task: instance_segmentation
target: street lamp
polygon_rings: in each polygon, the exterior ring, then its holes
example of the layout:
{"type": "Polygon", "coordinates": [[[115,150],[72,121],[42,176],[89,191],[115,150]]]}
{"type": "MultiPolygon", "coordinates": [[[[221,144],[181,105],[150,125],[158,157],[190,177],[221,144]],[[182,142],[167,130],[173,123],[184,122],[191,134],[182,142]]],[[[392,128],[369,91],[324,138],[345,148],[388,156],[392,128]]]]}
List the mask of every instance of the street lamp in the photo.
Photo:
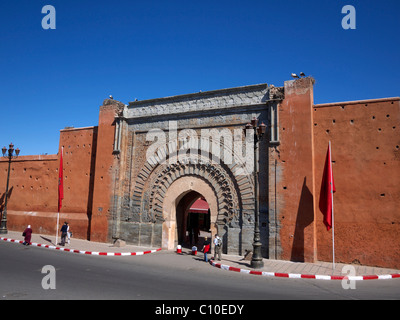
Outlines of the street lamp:
{"type": "Polygon", "coordinates": [[[258,142],[261,140],[266,131],[266,126],[263,122],[258,126],[258,119],[254,117],[245,127],[245,133],[249,130],[253,129],[254,135],[254,168],[253,172],[254,176],[254,192],[255,196],[254,215],[255,221],[254,228],[254,232],[253,253],[251,263],[251,267],[257,269],[264,267],[263,259],[261,253],[261,243],[259,223],[259,214],[258,191],[258,177],[257,154],[258,142]]]}
{"type": "Polygon", "coordinates": [[[3,157],[8,158],[8,167],[7,180],[5,196],[5,202],[4,209],[2,215],[0,227],[0,234],[6,234],[8,233],[7,226],[7,207],[8,195],[9,181],[10,173],[11,161],[13,158],[17,158],[20,152],[19,148],[15,149],[14,148],[14,144],[10,143],[8,151],[6,147],[3,147],[2,150],[3,157]]]}

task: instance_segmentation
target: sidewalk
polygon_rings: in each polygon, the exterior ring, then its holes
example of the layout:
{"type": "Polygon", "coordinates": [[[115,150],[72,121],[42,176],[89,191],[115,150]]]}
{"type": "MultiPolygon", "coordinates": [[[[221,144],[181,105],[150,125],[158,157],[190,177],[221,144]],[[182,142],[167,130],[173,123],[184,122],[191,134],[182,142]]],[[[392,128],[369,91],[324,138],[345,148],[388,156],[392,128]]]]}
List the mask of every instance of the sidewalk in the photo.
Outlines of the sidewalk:
{"type": "MultiPolygon", "coordinates": [[[[264,267],[261,269],[252,269],[250,266],[250,261],[245,260],[242,256],[222,254],[222,261],[210,261],[210,264],[214,267],[229,271],[246,273],[252,276],[263,276],[293,278],[305,278],[327,280],[342,280],[346,275],[351,280],[393,279],[400,278],[400,270],[384,268],[356,265],[351,265],[355,272],[351,273],[343,268],[350,265],[338,263],[335,264],[335,269],[333,270],[332,263],[324,262],[309,263],[297,262],[293,262],[281,260],[264,259],[264,267]]],[[[115,247],[110,243],[106,243],[94,242],[86,240],[71,238],[70,244],[66,244],[64,247],[55,245],[55,236],[33,234],[31,241],[33,246],[41,247],[73,253],[77,253],[89,255],[120,256],[140,255],[154,253],[162,249],[159,248],[151,248],[128,245],[121,247],[115,247]]],[[[22,232],[12,231],[8,231],[8,235],[0,235],[0,240],[14,242],[15,239],[18,244],[23,242],[22,232]]],[[[191,255],[191,250],[186,248],[182,248],[182,254],[187,255],[191,255]]],[[[203,253],[198,252],[198,257],[203,259],[203,253]]],[[[171,250],[171,254],[175,254],[171,250]]]]}
{"type": "MultiPolygon", "coordinates": [[[[125,256],[132,255],[138,255],[152,253],[161,250],[158,248],[141,247],[139,246],[127,245],[120,247],[115,247],[110,243],[95,242],[71,237],[70,244],[66,244],[65,246],[55,245],[55,235],[53,236],[36,234],[32,234],[31,242],[33,246],[41,247],[63,251],[91,255],[125,256]]],[[[8,234],[4,235],[0,235],[3,241],[6,239],[18,240],[23,242],[24,237],[22,236],[22,232],[16,231],[8,231],[8,234]]],[[[62,239],[59,237],[58,242],[62,239]]]]}
{"type": "Polygon", "coordinates": [[[327,280],[341,280],[346,276],[350,280],[394,279],[398,277],[400,281],[400,270],[358,265],[352,265],[340,263],[335,263],[334,270],[332,263],[326,262],[304,263],[306,262],[296,262],[268,259],[263,259],[264,267],[260,269],[253,269],[250,265],[251,261],[244,260],[243,256],[223,255],[221,261],[215,260],[209,263],[215,267],[230,271],[248,273],[253,275],[279,277],[294,278],[305,278],[327,280]],[[347,269],[350,265],[351,271],[347,269]]]}

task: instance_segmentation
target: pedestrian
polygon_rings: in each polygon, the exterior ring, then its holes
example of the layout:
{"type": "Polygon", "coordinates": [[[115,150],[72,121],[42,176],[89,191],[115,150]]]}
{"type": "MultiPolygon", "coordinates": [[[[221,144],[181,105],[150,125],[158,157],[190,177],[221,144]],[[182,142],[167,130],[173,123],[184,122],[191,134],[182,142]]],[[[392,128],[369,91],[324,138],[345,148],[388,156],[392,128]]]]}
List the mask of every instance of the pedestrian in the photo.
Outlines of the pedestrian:
{"type": "Polygon", "coordinates": [[[70,244],[70,239],[72,236],[72,232],[71,232],[69,224],[67,223],[68,228],[67,229],[67,243],[70,244]]]}
{"type": "Polygon", "coordinates": [[[64,246],[65,246],[66,239],[68,231],[68,223],[66,222],[64,222],[64,224],[61,229],[61,245],[64,246]]]}
{"type": "Polygon", "coordinates": [[[215,260],[217,257],[218,255],[218,260],[221,261],[222,242],[222,239],[216,233],[214,240],[214,250],[215,260]]]}
{"type": "Polygon", "coordinates": [[[207,262],[208,262],[207,254],[211,251],[210,248],[211,247],[207,237],[206,238],[205,236],[203,245],[204,261],[207,262]]]}
{"type": "Polygon", "coordinates": [[[31,237],[32,233],[31,225],[28,225],[26,229],[24,231],[22,235],[24,236],[24,240],[23,245],[30,245],[31,241],[31,237]]]}

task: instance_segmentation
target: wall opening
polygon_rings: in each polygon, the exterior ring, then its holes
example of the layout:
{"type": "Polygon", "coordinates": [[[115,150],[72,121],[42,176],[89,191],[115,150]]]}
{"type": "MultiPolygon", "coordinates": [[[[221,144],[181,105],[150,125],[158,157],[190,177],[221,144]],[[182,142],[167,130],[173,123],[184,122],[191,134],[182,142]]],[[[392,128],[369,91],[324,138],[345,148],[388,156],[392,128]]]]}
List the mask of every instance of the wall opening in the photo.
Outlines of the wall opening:
{"type": "Polygon", "coordinates": [[[176,211],[177,229],[177,235],[178,243],[184,247],[190,248],[194,246],[200,247],[204,241],[204,237],[211,237],[211,228],[210,209],[208,204],[204,197],[199,193],[195,191],[191,191],[182,198],[177,205],[176,211]]]}
{"type": "Polygon", "coordinates": [[[164,220],[162,234],[162,248],[170,250],[175,250],[178,244],[184,247],[191,248],[191,244],[201,248],[205,236],[212,238],[213,235],[217,233],[217,228],[216,224],[218,211],[218,202],[214,191],[209,184],[199,177],[190,176],[186,176],[176,180],[167,190],[163,203],[163,214],[164,220]],[[204,207],[193,206],[199,200],[203,200],[204,207]],[[192,236],[190,239],[190,232],[192,236]]]}

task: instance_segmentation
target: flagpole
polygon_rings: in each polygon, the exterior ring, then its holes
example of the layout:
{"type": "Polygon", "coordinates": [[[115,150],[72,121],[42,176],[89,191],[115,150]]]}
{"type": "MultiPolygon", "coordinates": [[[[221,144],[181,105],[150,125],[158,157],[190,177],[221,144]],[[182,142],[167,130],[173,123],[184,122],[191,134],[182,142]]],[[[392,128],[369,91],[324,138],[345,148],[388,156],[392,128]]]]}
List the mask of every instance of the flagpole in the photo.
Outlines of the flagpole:
{"type": "MultiPolygon", "coordinates": [[[[335,231],[334,224],[334,213],[333,194],[333,186],[331,182],[330,189],[330,193],[332,204],[332,240],[333,260],[333,272],[335,269],[335,250],[334,229],[335,231]]],[[[332,158],[331,141],[329,141],[329,150],[330,157],[329,161],[331,170],[330,171],[330,181],[333,181],[333,173],[332,162],[332,158]]]]}
{"type": "Polygon", "coordinates": [[[56,234],[56,241],[55,245],[57,246],[58,240],[58,236],[59,222],[59,211],[57,214],[57,219],[56,234]]]}
{"type": "Polygon", "coordinates": [[[62,180],[63,160],[63,146],[61,149],[60,165],[59,170],[58,193],[58,211],[57,216],[56,235],[56,241],[55,245],[57,245],[58,241],[59,219],[61,206],[61,202],[63,198],[63,190],[62,192],[62,196],[60,196],[60,184],[62,184],[62,180]]]}

